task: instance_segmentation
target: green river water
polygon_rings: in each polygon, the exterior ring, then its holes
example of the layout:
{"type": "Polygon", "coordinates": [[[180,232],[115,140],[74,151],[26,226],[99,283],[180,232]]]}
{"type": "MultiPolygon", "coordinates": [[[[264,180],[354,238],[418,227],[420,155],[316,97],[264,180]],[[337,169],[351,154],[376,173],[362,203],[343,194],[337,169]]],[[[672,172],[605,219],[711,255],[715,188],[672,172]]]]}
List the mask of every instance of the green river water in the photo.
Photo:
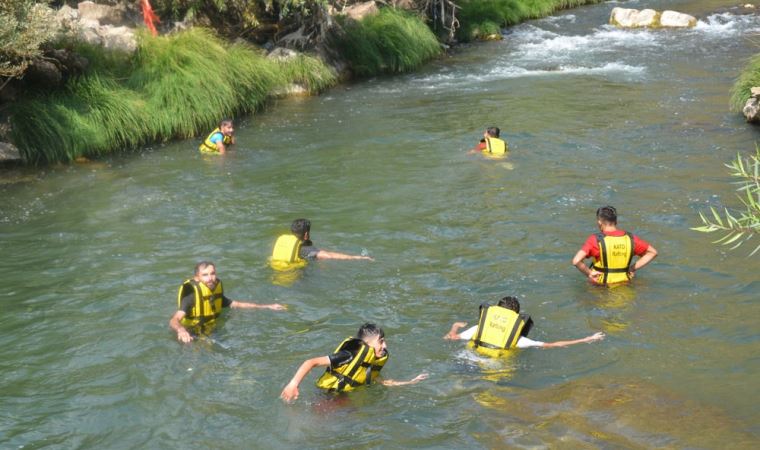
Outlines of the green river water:
{"type": "Polygon", "coordinates": [[[717,0],[621,4],[630,7],[674,8],[700,17],[699,26],[687,31],[619,31],[604,25],[615,2],[583,8],[511,28],[503,41],[462,47],[417,73],[340,86],[319,97],[279,100],[262,113],[237,120],[238,147],[224,157],[203,157],[197,153],[198,140],[174,143],[87,164],[5,172],[0,190],[0,244],[3,254],[0,332],[0,448],[657,448],[757,448],[760,444],[760,353],[758,256],[747,258],[750,247],[730,253],[709,243],[714,237],[689,230],[709,206],[738,205],[724,163],[753,151],[759,132],[727,109],[728,90],[746,59],[758,50],[750,38],[760,30],[760,19],[717,0]],[[384,377],[404,380],[426,371],[431,377],[416,386],[367,388],[335,400],[315,388],[316,370],[302,382],[300,399],[288,406],[277,397],[303,359],[327,354],[366,320],[384,326],[391,355],[384,377]],[[525,349],[504,360],[481,360],[459,343],[441,340],[453,321],[476,322],[478,304],[515,293],[536,323],[530,337],[541,340],[576,338],[604,330],[607,340],[563,349],[525,349]],[[605,203],[618,207],[621,227],[635,232],[658,248],[660,256],[637,275],[634,285],[610,290],[590,287],[569,261],[595,227],[594,210],[605,203]],[[176,309],[176,289],[199,259],[212,259],[232,298],[289,304],[288,312],[227,310],[211,339],[180,345],[166,323],[176,309]],[[315,262],[292,278],[274,272],[266,262],[275,239],[297,217],[311,218],[314,243],[325,249],[372,255],[377,261],[315,262]],[[465,155],[489,125],[500,125],[512,149],[506,164],[465,155]]]}

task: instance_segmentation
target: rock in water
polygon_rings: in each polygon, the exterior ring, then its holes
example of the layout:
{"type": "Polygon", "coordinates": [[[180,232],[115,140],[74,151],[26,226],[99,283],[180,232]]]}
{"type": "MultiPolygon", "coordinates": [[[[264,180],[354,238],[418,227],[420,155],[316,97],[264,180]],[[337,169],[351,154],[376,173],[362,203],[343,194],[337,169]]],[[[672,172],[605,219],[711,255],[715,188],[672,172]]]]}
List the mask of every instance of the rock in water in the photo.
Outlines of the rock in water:
{"type": "Polygon", "coordinates": [[[660,17],[660,26],[672,28],[690,28],[696,26],[697,21],[696,18],[690,15],[670,10],[665,10],[660,17]]]}

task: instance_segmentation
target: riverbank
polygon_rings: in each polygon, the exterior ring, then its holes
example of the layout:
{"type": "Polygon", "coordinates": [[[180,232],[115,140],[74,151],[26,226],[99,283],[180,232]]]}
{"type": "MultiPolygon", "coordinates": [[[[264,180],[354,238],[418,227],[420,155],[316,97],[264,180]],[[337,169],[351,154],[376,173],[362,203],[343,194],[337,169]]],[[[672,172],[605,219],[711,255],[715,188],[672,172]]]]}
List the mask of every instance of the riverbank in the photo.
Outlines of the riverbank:
{"type": "MultiPolygon", "coordinates": [[[[11,137],[25,164],[43,164],[95,157],[152,143],[198,136],[209,131],[221,117],[247,114],[260,109],[269,98],[295,92],[308,95],[316,94],[344,79],[358,78],[411,71],[441,54],[442,46],[438,39],[445,39],[436,22],[414,13],[390,8],[383,8],[356,21],[338,16],[339,32],[329,34],[320,53],[331,57],[304,54],[267,58],[263,49],[243,42],[229,43],[213,33],[197,27],[165,36],[153,37],[146,33],[140,34],[137,52],[132,56],[82,44],[66,44],[67,48],[85,55],[91,63],[83,75],[72,77],[61,89],[26,92],[10,109],[11,137]]],[[[593,3],[599,0],[550,0],[495,3],[472,0],[460,2],[461,40],[488,38],[484,32],[550,14],[559,9],[593,3]]]]}

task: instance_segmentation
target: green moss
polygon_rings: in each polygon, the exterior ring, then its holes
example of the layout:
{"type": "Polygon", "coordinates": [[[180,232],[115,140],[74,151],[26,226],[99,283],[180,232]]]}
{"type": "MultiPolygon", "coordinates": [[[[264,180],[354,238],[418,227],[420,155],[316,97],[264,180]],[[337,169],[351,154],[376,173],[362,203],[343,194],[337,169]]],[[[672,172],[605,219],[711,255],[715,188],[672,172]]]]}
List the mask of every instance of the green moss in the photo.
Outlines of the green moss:
{"type": "Polygon", "coordinates": [[[384,73],[398,73],[413,70],[441,53],[441,47],[432,31],[421,19],[414,15],[389,8],[384,8],[377,14],[366,17],[360,21],[347,20],[343,22],[343,34],[334,36],[331,42],[348,62],[353,72],[361,76],[369,76],[384,73]]]}
{"type": "Polygon", "coordinates": [[[751,87],[760,86],[760,53],[750,59],[745,67],[740,74],[730,91],[730,106],[733,111],[741,111],[747,101],[751,96],[751,87]]]}
{"type": "Polygon", "coordinates": [[[547,16],[559,10],[590,4],[598,3],[602,0],[460,0],[456,3],[462,8],[456,13],[461,26],[457,31],[457,38],[462,41],[469,41],[484,38],[494,33],[493,24],[503,27],[517,24],[526,20],[539,18],[547,16]]]}

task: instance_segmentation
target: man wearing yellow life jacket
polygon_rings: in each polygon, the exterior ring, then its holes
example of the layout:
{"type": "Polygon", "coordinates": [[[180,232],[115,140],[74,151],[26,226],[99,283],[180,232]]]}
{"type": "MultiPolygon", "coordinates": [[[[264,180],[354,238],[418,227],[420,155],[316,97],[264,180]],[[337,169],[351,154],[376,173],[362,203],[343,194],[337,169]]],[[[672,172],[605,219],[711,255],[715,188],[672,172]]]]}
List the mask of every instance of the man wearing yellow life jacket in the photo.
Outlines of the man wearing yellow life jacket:
{"type": "MultiPolygon", "coordinates": [[[[375,382],[388,358],[387,347],[382,329],[371,323],[366,323],[359,330],[356,336],[344,340],[331,355],[312,358],[304,361],[288,384],[283,389],[280,396],[285,402],[291,402],[298,398],[299,394],[298,386],[305,376],[315,367],[321,366],[326,367],[325,371],[315,383],[319,388],[334,392],[347,392],[363,385],[368,385],[375,382]]],[[[408,381],[380,380],[379,383],[388,386],[398,386],[418,383],[427,378],[427,374],[423,373],[408,381]]]]}
{"type": "Polygon", "coordinates": [[[504,158],[509,151],[507,142],[500,138],[500,129],[497,127],[488,127],[484,133],[483,137],[478,145],[469,151],[468,154],[480,152],[486,157],[497,158],[504,158]]]}
{"type": "Polygon", "coordinates": [[[657,250],[647,242],[637,236],[617,228],[617,216],[616,209],[611,206],[603,206],[596,211],[597,222],[600,232],[590,235],[582,247],[572,259],[572,264],[587,277],[590,282],[597,285],[613,285],[627,282],[632,279],[637,271],[651,262],[657,255],[657,250]],[[593,258],[592,264],[588,267],[583,261],[588,258],[593,258]],[[638,256],[637,260],[632,263],[634,256],[638,256]]]}
{"type": "Polygon", "coordinates": [[[604,333],[599,332],[581,339],[551,342],[535,341],[526,337],[533,325],[532,319],[528,315],[520,314],[520,305],[518,299],[512,296],[505,296],[495,305],[481,305],[479,323],[459,334],[459,329],[466,326],[466,322],[455,322],[444,338],[448,340],[466,340],[471,341],[469,345],[479,353],[488,356],[497,357],[511,349],[537,347],[545,348],[564,347],[575,344],[592,342],[600,340],[605,337],[604,333]]]}
{"type": "Polygon", "coordinates": [[[221,154],[225,154],[228,146],[235,143],[233,121],[230,119],[223,119],[219,124],[219,126],[211,132],[205,140],[200,144],[199,149],[202,153],[221,154]]]}
{"type": "Polygon", "coordinates": [[[258,309],[283,310],[287,308],[279,303],[269,304],[259,304],[234,300],[225,296],[221,280],[217,278],[214,264],[203,260],[196,265],[193,279],[186,280],[180,287],[177,298],[178,309],[169,322],[170,327],[177,333],[177,339],[181,342],[191,342],[194,338],[187,328],[191,328],[195,331],[201,331],[204,326],[211,325],[221,313],[222,309],[227,307],[245,309],[258,309]]]}
{"type": "Polygon", "coordinates": [[[289,265],[296,266],[305,264],[307,260],[311,259],[364,260],[374,260],[371,257],[362,255],[352,255],[320,249],[315,247],[310,239],[310,228],[311,222],[307,219],[301,218],[293,221],[291,225],[291,234],[284,234],[278,237],[275,243],[270,261],[274,265],[289,265]]]}

